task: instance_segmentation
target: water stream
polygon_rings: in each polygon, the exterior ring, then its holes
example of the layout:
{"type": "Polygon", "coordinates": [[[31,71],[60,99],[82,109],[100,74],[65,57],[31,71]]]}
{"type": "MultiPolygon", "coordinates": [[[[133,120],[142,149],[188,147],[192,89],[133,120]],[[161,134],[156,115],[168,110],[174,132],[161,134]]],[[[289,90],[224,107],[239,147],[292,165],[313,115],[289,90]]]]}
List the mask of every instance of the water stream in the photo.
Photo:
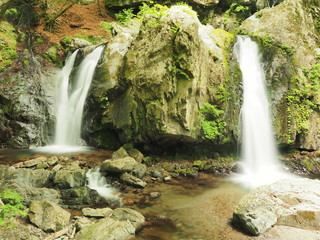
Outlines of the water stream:
{"type": "Polygon", "coordinates": [[[243,103],[241,111],[241,136],[242,140],[241,173],[233,178],[237,182],[241,183],[247,187],[252,188],[262,185],[271,183],[281,179],[292,177],[284,171],[278,159],[278,153],[275,139],[273,135],[272,123],[270,115],[268,98],[266,92],[264,72],[262,66],[261,57],[258,49],[258,45],[248,37],[238,36],[237,43],[235,44],[234,51],[239,63],[242,74],[243,90],[243,103]]]}
{"type": "Polygon", "coordinates": [[[66,63],[61,72],[60,79],[59,93],[57,99],[56,123],[54,144],[36,149],[42,152],[61,153],[65,153],[85,151],[88,149],[83,146],[81,136],[81,128],[83,111],[87,94],[91,84],[98,61],[105,46],[99,46],[84,58],[77,70],[74,80],[71,82],[71,73],[74,67],[74,64],[78,51],[77,49],[66,61],[66,63]]]}

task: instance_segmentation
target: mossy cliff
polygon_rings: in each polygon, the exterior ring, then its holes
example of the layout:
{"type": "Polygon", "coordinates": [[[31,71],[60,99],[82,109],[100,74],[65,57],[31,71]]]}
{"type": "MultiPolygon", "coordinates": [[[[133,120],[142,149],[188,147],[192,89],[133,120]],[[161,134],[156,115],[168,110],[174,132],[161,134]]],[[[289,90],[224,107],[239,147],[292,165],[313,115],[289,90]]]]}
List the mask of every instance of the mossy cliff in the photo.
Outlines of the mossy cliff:
{"type": "Polygon", "coordinates": [[[308,1],[286,0],[274,7],[263,9],[244,21],[240,27],[240,32],[250,35],[258,41],[262,51],[265,68],[268,87],[270,91],[270,95],[272,106],[275,130],[279,143],[286,144],[292,144],[299,148],[312,149],[318,149],[320,145],[318,129],[320,117],[319,112],[319,80],[320,74],[318,62],[319,56],[319,28],[316,27],[319,20],[319,15],[315,14],[319,11],[319,3],[308,1]]]}

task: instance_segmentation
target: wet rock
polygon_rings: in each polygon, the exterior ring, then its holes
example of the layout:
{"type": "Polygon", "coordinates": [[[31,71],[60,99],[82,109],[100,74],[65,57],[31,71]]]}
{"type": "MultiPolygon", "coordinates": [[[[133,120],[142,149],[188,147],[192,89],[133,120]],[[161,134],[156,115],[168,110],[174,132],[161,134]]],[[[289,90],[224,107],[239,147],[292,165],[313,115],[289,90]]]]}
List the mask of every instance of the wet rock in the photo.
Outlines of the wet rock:
{"type": "Polygon", "coordinates": [[[123,182],[127,184],[135,187],[139,187],[144,188],[146,186],[146,182],[142,181],[142,180],[127,173],[123,173],[122,175],[121,173],[120,180],[123,182]]]}
{"type": "Polygon", "coordinates": [[[76,205],[91,204],[97,202],[97,199],[91,194],[91,190],[86,186],[82,186],[84,187],[72,188],[68,189],[64,189],[60,190],[62,200],[62,204],[75,207],[76,205]]]}
{"type": "Polygon", "coordinates": [[[60,42],[62,46],[70,51],[75,51],[76,49],[83,48],[90,46],[92,46],[93,45],[89,42],[83,39],[79,38],[67,38],[69,37],[62,39],[60,42]]]}
{"type": "Polygon", "coordinates": [[[96,209],[90,208],[83,208],[82,211],[84,216],[88,217],[101,218],[111,216],[111,215],[113,211],[111,208],[100,208],[96,209]]]}
{"type": "Polygon", "coordinates": [[[160,171],[156,171],[158,170],[152,172],[152,176],[156,178],[163,178],[164,176],[162,172],[160,171]]]}
{"type": "Polygon", "coordinates": [[[47,159],[47,163],[51,166],[56,165],[54,164],[58,163],[59,160],[57,156],[53,156],[47,159]]]}
{"type": "Polygon", "coordinates": [[[144,177],[147,171],[147,166],[144,164],[140,163],[136,163],[133,170],[129,173],[141,179],[144,177]]]}
{"type": "Polygon", "coordinates": [[[133,226],[137,229],[140,229],[143,225],[145,221],[145,220],[144,216],[140,213],[132,209],[128,208],[118,208],[114,210],[112,214],[112,218],[115,219],[122,221],[130,221],[133,226]]]}
{"type": "Polygon", "coordinates": [[[258,188],[242,198],[239,203],[233,214],[233,218],[232,222],[242,228],[247,232],[253,235],[258,235],[266,231],[276,224],[290,226],[305,229],[320,229],[320,222],[317,220],[320,219],[320,180],[300,179],[290,179],[288,180],[282,180],[270,185],[266,185],[258,188]]]}
{"type": "Polygon", "coordinates": [[[121,158],[110,160],[108,160],[104,161],[101,167],[100,171],[103,172],[110,172],[117,173],[128,172],[133,170],[136,164],[136,162],[133,158],[129,157],[124,157],[126,158],[121,158]]]}
{"type": "Polygon", "coordinates": [[[59,188],[64,189],[81,187],[85,185],[86,177],[86,171],[83,169],[70,170],[64,169],[60,169],[62,170],[57,171],[54,177],[53,183],[59,188]]]}
{"type": "Polygon", "coordinates": [[[118,221],[111,218],[104,218],[93,224],[83,227],[76,235],[74,239],[77,240],[86,240],[90,239],[99,240],[107,240],[105,239],[112,240],[128,239],[133,236],[134,236],[135,232],[135,229],[133,225],[128,221],[118,221]]]}
{"type": "Polygon", "coordinates": [[[161,196],[161,193],[159,192],[151,192],[150,195],[151,198],[153,199],[157,198],[161,196]]]}
{"type": "Polygon", "coordinates": [[[165,178],[164,176],[164,181],[167,182],[171,181],[172,180],[170,176],[166,176],[165,178]]]}
{"type": "Polygon", "coordinates": [[[34,167],[45,162],[48,159],[44,157],[39,157],[37,158],[23,162],[18,163],[14,165],[15,167],[28,168],[34,167]]]}
{"type": "Polygon", "coordinates": [[[75,223],[75,228],[76,226],[77,231],[79,231],[85,227],[86,227],[94,223],[95,223],[95,221],[86,217],[78,217],[75,223]]]}
{"type": "Polygon", "coordinates": [[[131,149],[127,150],[127,151],[130,157],[134,158],[137,162],[141,163],[144,157],[144,156],[139,150],[135,149],[131,149]]]}
{"type": "Polygon", "coordinates": [[[55,172],[60,171],[58,170],[62,169],[63,166],[60,164],[58,164],[52,168],[52,171],[55,172]]]}
{"type": "Polygon", "coordinates": [[[120,148],[112,154],[112,159],[114,159],[125,158],[129,156],[129,155],[126,150],[122,147],[120,148]]]}
{"type": "Polygon", "coordinates": [[[37,169],[45,169],[49,167],[48,163],[44,162],[39,164],[34,168],[37,169]]]}
{"type": "Polygon", "coordinates": [[[30,221],[41,229],[46,232],[55,232],[60,230],[67,226],[69,222],[71,214],[56,204],[52,202],[47,200],[48,201],[34,201],[30,204],[29,209],[29,214],[28,214],[30,221]]]}

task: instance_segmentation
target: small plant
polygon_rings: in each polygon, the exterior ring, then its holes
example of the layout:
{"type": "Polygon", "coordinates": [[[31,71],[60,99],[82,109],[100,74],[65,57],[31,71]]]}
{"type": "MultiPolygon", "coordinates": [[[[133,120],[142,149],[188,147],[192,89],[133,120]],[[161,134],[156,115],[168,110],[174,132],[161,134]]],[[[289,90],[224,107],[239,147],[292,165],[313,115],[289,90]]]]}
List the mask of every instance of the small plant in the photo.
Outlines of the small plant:
{"type": "Polygon", "coordinates": [[[129,9],[124,9],[120,12],[115,14],[116,21],[123,25],[131,20],[132,18],[136,16],[133,12],[134,9],[132,8],[127,8],[129,9]]]}
{"type": "Polygon", "coordinates": [[[216,106],[209,103],[205,103],[200,109],[200,117],[202,118],[201,125],[204,135],[205,138],[210,139],[217,139],[222,133],[226,125],[225,120],[224,122],[220,115],[224,114],[224,111],[217,108],[216,106]]]}
{"type": "Polygon", "coordinates": [[[103,27],[104,30],[108,33],[112,33],[113,28],[114,28],[111,23],[112,22],[107,22],[103,21],[98,24],[103,27]]]}
{"type": "Polygon", "coordinates": [[[14,191],[10,189],[7,189],[0,193],[0,197],[5,204],[5,205],[1,206],[0,209],[0,226],[7,226],[5,227],[10,228],[14,227],[12,222],[15,217],[20,216],[25,216],[28,214],[22,210],[25,210],[26,208],[22,203],[23,198],[21,195],[14,191]]]}

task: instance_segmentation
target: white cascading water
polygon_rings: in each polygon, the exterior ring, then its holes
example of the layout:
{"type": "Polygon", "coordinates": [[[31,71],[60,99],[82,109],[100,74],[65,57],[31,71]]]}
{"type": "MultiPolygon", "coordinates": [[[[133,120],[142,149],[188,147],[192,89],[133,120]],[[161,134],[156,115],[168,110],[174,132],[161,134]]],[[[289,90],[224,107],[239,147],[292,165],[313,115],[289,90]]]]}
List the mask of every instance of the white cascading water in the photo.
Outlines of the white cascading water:
{"type": "Polygon", "coordinates": [[[61,72],[59,93],[57,105],[56,122],[55,137],[54,144],[37,149],[44,152],[63,153],[83,151],[87,148],[83,147],[81,136],[81,128],[83,111],[86,98],[94,75],[95,69],[104,48],[104,46],[99,46],[84,58],[79,67],[75,75],[74,85],[70,83],[70,76],[74,66],[74,64],[78,50],[75,51],[66,61],[66,63],[61,72]]]}
{"type": "Polygon", "coordinates": [[[92,189],[96,190],[98,194],[107,200],[114,201],[119,200],[121,206],[122,204],[122,200],[120,196],[119,197],[120,193],[109,184],[108,185],[107,181],[105,177],[101,175],[100,169],[101,168],[97,167],[89,170],[86,174],[87,179],[88,183],[87,186],[91,189],[92,189]]]}
{"type": "Polygon", "coordinates": [[[265,77],[257,44],[248,37],[238,36],[234,51],[239,63],[242,74],[243,90],[243,103],[241,111],[241,121],[242,153],[240,164],[240,173],[233,177],[234,181],[243,185],[249,188],[253,188],[262,185],[269,184],[281,179],[292,177],[283,170],[278,159],[278,152],[273,134],[272,123],[269,110],[269,105],[265,85],[265,77]]]}

